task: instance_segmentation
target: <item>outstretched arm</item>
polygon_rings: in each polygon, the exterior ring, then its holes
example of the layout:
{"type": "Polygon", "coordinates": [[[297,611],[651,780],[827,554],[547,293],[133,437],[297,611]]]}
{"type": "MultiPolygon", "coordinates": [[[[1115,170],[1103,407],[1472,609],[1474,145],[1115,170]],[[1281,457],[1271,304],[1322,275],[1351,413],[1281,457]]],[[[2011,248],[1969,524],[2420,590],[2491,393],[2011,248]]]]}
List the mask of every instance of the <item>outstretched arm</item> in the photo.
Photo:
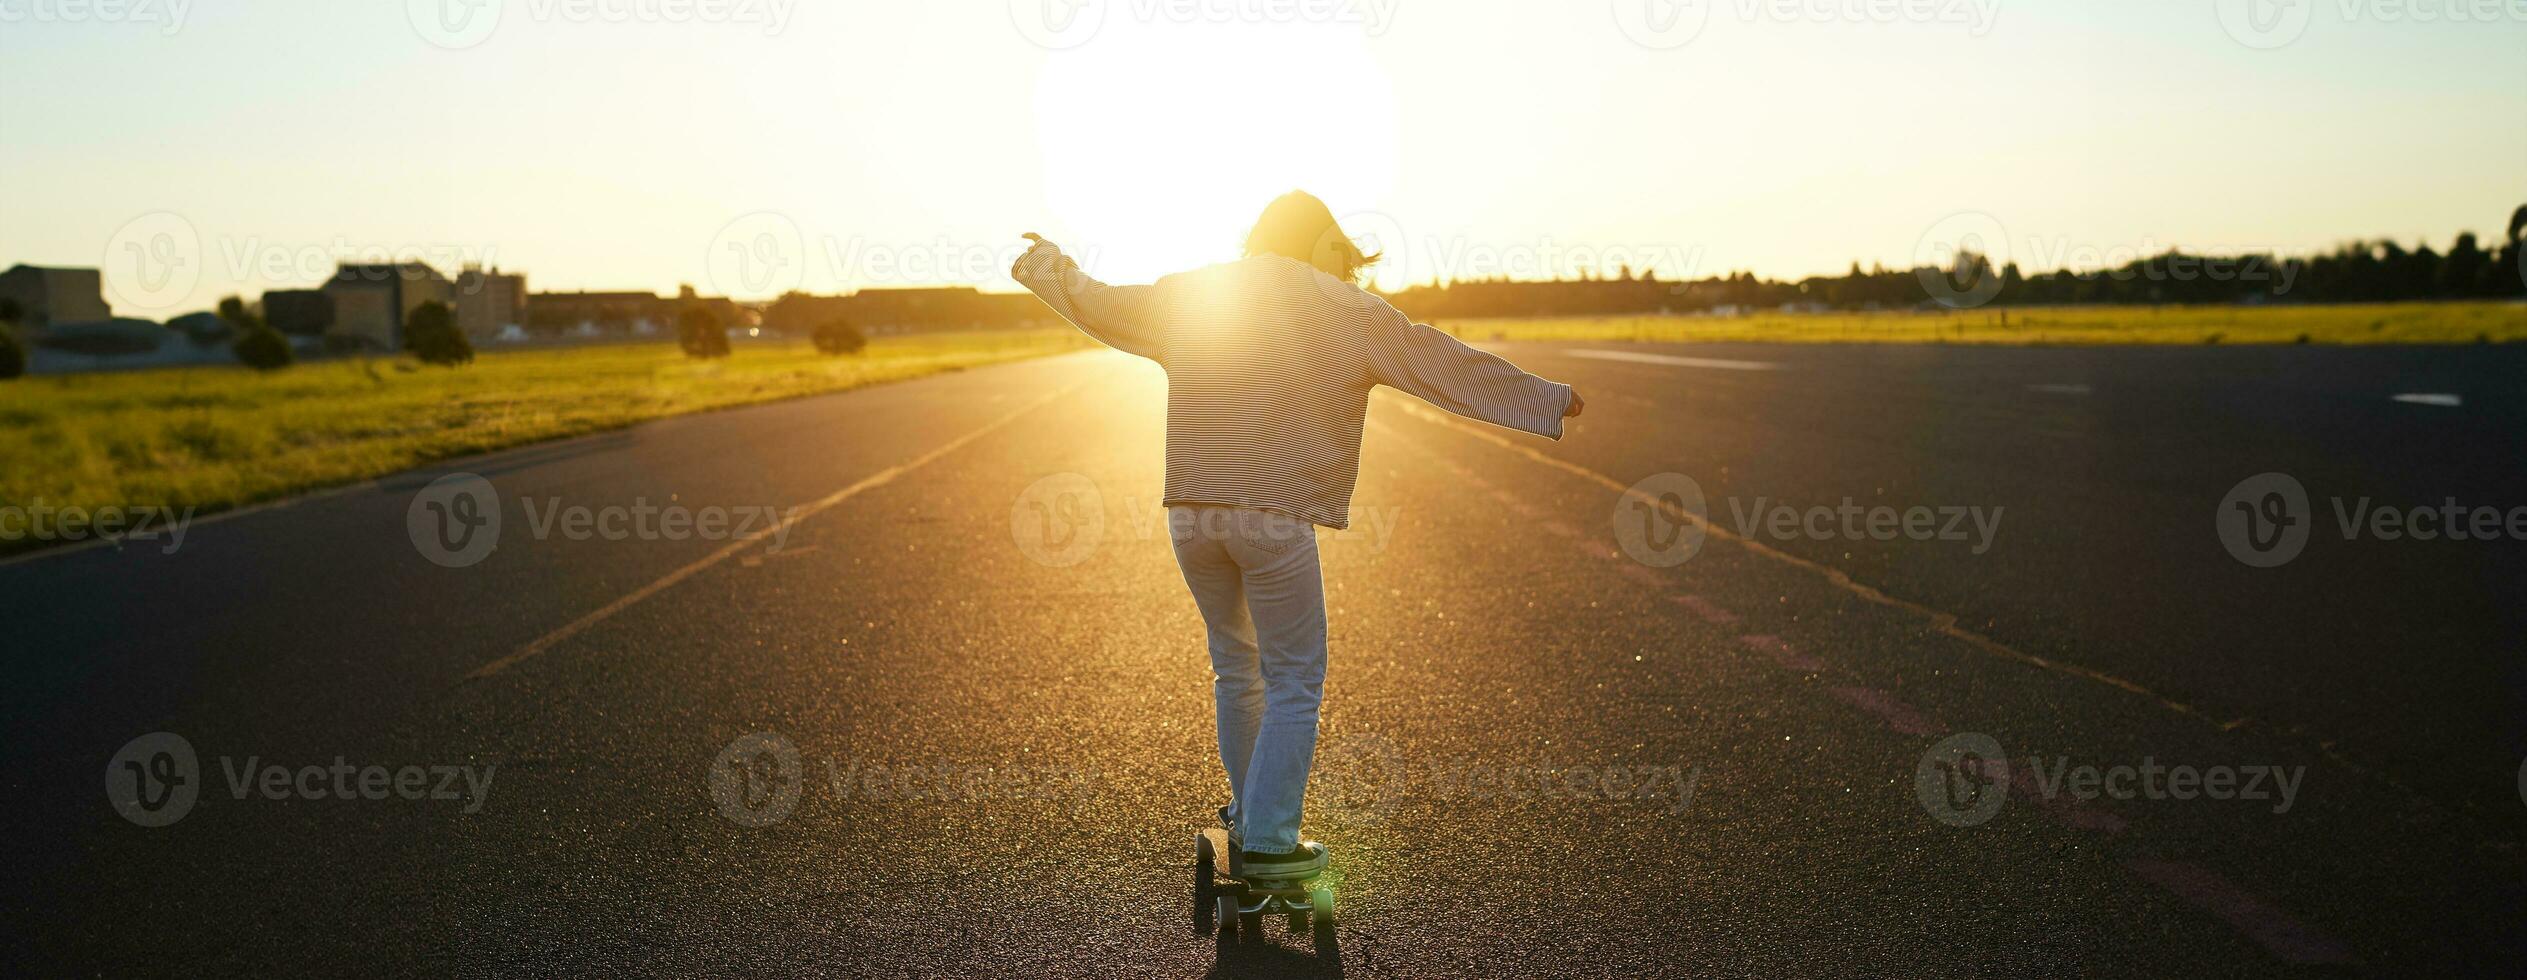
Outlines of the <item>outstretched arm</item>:
{"type": "Polygon", "coordinates": [[[1163,351],[1161,309],[1155,286],[1109,286],[1086,275],[1071,258],[1061,253],[1057,246],[1030,232],[1025,237],[1034,243],[1011,268],[1012,277],[1042,299],[1047,305],[1093,338],[1117,349],[1155,360],[1160,360],[1163,351]]]}
{"type": "Polygon", "coordinates": [[[1470,347],[1429,326],[1414,323],[1381,299],[1371,308],[1368,344],[1370,370],[1375,381],[1411,393],[1455,414],[1556,439],[1563,435],[1562,419],[1579,415],[1583,404],[1575,389],[1527,373],[1502,358],[1470,347]]]}

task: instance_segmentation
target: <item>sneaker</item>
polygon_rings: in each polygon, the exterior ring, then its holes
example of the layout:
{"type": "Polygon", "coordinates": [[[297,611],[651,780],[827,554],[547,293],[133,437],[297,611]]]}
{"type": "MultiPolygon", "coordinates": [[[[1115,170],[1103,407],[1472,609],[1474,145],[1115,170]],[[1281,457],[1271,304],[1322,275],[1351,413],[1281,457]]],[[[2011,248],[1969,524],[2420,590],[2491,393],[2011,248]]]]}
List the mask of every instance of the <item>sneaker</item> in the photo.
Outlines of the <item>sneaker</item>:
{"type": "Polygon", "coordinates": [[[1251,879],[1286,879],[1311,877],[1324,869],[1329,861],[1327,852],[1322,843],[1304,840],[1296,850],[1285,853],[1269,853],[1246,851],[1240,853],[1241,875],[1251,879]]]}
{"type": "Polygon", "coordinates": [[[1230,842],[1234,845],[1242,843],[1242,835],[1230,816],[1231,805],[1221,805],[1217,811],[1220,826],[1224,829],[1230,842]]]}

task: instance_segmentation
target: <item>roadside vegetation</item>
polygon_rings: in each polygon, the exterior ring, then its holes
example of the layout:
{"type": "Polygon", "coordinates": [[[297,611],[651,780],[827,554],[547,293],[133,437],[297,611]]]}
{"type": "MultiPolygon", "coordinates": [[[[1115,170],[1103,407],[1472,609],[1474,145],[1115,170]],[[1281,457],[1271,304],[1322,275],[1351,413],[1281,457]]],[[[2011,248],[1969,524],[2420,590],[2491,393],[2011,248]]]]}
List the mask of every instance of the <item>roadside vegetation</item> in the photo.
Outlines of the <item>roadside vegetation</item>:
{"type": "MultiPolygon", "coordinates": [[[[739,345],[721,357],[689,358],[675,344],[644,344],[480,353],[459,370],[422,366],[414,357],[300,362],[283,370],[213,367],[19,378],[0,387],[0,505],[91,508],[161,506],[209,513],[388,474],[439,460],[608,429],[666,416],[829,392],[1078,349],[1088,342],[1065,328],[879,338],[851,357],[823,353],[807,342],[739,345]]],[[[0,540],[0,553],[38,548],[46,542],[0,540]]]]}
{"type": "Polygon", "coordinates": [[[1956,343],[2016,345],[2387,344],[2513,343],[2527,341],[2527,304],[2514,301],[2301,306],[2035,307],[1921,312],[1754,313],[1742,315],[1447,319],[1439,325],[1467,340],[1825,343],[1956,343]]]}

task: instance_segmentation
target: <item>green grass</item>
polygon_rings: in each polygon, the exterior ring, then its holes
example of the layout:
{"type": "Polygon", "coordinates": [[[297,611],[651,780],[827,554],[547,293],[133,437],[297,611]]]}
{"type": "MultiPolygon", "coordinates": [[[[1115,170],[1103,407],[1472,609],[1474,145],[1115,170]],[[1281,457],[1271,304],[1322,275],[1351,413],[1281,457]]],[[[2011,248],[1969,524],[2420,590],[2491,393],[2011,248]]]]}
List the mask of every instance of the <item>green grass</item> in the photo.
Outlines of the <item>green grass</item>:
{"type": "Polygon", "coordinates": [[[2041,307],[1921,313],[1761,313],[1739,316],[1664,316],[1513,319],[1449,319],[1442,324],[1467,339],[1678,342],[2073,344],[2446,344],[2527,341],[2527,304],[2474,302],[2282,307],[2195,306],[2191,307],[2041,307]]]}
{"type": "MultiPolygon", "coordinates": [[[[443,459],[613,428],[660,417],[834,391],[1082,348],[1088,341],[1068,329],[877,338],[859,356],[824,357],[806,345],[741,345],[723,361],[691,361],[671,345],[649,344],[483,353],[467,368],[433,368],[405,359],[313,362],[270,374],[226,367],[25,378],[0,384],[0,507],[166,507],[204,514],[380,476],[443,459]]],[[[30,550],[52,542],[0,539],[0,553],[30,550]]]]}

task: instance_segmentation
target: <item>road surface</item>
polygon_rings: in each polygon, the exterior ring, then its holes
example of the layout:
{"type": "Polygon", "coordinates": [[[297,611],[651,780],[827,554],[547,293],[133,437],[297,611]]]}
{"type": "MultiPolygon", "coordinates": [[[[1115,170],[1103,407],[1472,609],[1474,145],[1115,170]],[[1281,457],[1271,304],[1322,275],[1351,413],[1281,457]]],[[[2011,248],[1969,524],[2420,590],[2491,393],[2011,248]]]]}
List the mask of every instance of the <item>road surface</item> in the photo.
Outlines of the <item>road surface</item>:
{"type": "Polygon", "coordinates": [[[1163,377],[1146,363],[1095,352],[683,419],[472,459],[193,526],[173,554],[150,542],[45,555],[0,566],[6,611],[7,973],[43,975],[1611,976],[2514,975],[2521,961],[2526,543],[2345,536],[2333,508],[2527,506],[2520,350],[2098,350],[1506,344],[1502,353],[1588,392],[1589,412],[1559,444],[1447,418],[1386,392],[1372,410],[1353,529],[1323,537],[1334,651],[1308,831],[1335,849],[1342,925],[1331,949],[1288,934],[1226,954],[1188,932],[1187,845],[1220,795],[1200,634],[1158,511],[1163,377]],[[2289,474],[2309,503],[2251,513],[2248,550],[2305,527],[2294,558],[2260,569],[2232,555],[2219,515],[2272,503],[2262,473],[2289,474]]]}

